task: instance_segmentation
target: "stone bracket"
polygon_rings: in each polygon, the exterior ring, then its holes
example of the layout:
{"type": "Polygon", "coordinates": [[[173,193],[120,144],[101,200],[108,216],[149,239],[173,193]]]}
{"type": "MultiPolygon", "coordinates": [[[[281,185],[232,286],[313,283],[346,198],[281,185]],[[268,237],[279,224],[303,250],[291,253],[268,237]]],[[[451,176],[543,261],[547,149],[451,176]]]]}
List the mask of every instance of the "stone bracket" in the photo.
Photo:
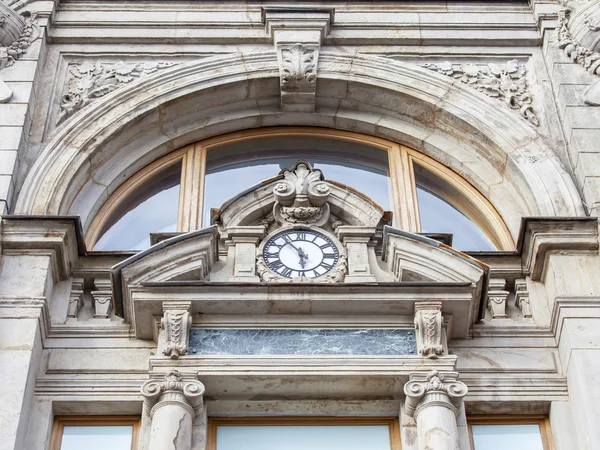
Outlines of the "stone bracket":
{"type": "Polygon", "coordinates": [[[81,308],[84,304],[84,278],[73,278],[71,288],[68,307],[67,312],[67,317],[72,318],[77,318],[78,313],[81,308]]]}
{"type": "Polygon", "coordinates": [[[444,327],[442,313],[441,311],[442,307],[442,302],[428,301],[430,302],[419,302],[415,303],[415,316],[414,321],[417,340],[417,346],[419,354],[430,359],[435,359],[444,354],[444,327]]]}
{"type": "Polygon", "coordinates": [[[94,281],[95,290],[91,292],[95,312],[94,317],[97,318],[108,319],[112,309],[113,304],[111,279],[105,278],[96,278],[94,281]]]}
{"type": "Polygon", "coordinates": [[[515,302],[516,306],[520,309],[524,318],[532,318],[533,315],[530,302],[529,293],[527,287],[526,279],[515,279],[515,285],[514,289],[515,293],[515,302]]]}
{"type": "Polygon", "coordinates": [[[178,359],[179,356],[187,354],[189,342],[189,332],[192,320],[190,313],[191,306],[191,302],[171,302],[163,302],[163,317],[161,321],[161,326],[166,335],[166,341],[162,353],[172,359],[178,359]]]}
{"type": "Polygon", "coordinates": [[[316,100],[316,87],[319,50],[323,39],[329,32],[334,15],[332,9],[312,8],[308,7],[280,8],[263,8],[263,20],[267,32],[273,39],[278,58],[280,75],[281,108],[285,111],[314,112],[316,100]]]}
{"type": "Polygon", "coordinates": [[[491,311],[493,319],[507,318],[506,309],[506,305],[509,292],[505,289],[506,283],[506,279],[490,279],[489,284],[487,307],[491,311]]]}

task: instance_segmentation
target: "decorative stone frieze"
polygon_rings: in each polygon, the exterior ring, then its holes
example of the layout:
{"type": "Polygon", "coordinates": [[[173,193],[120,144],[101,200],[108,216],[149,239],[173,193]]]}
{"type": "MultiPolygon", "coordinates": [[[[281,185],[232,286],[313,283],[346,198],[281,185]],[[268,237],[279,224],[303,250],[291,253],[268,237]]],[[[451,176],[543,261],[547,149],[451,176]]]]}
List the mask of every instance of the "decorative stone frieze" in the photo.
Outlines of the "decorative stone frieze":
{"type": "Polygon", "coordinates": [[[444,330],[443,331],[442,302],[417,302],[415,305],[415,316],[414,321],[417,340],[417,346],[419,354],[425,357],[434,359],[444,354],[443,336],[444,330]]]}
{"type": "Polygon", "coordinates": [[[516,279],[515,282],[515,302],[516,306],[520,309],[524,318],[532,318],[533,316],[531,307],[530,302],[529,293],[527,289],[527,284],[525,279],[516,279]]]}
{"type": "Polygon", "coordinates": [[[274,216],[279,224],[309,224],[321,227],[329,221],[330,209],[327,201],[330,194],[330,189],[320,170],[314,168],[306,161],[301,160],[296,163],[294,167],[283,172],[284,179],[279,181],[273,188],[273,194],[276,200],[273,211],[274,216]]]}
{"type": "Polygon", "coordinates": [[[490,279],[489,284],[487,308],[491,311],[493,319],[506,318],[508,317],[506,313],[506,305],[509,292],[505,289],[506,283],[506,279],[490,279]]]}
{"type": "Polygon", "coordinates": [[[512,109],[518,110],[521,116],[537,127],[539,123],[532,105],[532,98],[526,77],[526,66],[517,60],[510,60],[504,64],[490,63],[486,65],[478,64],[462,64],[447,62],[422,64],[427,68],[456,79],[489,96],[503,101],[512,109]]]}
{"type": "Polygon", "coordinates": [[[203,384],[194,377],[186,377],[178,371],[174,370],[168,373],[161,379],[152,379],[144,383],[141,388],[141,392],[144,397],[145,407],[152,420],[152,424],[148,450],[162,450],[170,448],[190,450],[192,441],[192,421],[203,409],[203,395],[205,388],[203,384]]]}
{"type": "Polygon", "coordinates": [[[163,317],[161,320],[161,325],[165,333],[166,342],[162,353],[172,359],[178,359],[179,356],[187,354],[188,350],[189,336],[189,330],[191,326],[192,319],[190,314],[191,302],[163,302],[163,317]]]}
{"type": "Polygon", "coordinates": [[[57,118],[56,125],[60,124],[73,114],[97,99],[137,79],[146,77],[160,70],[174,66],[177,63],[169,62],[127,62],[121,61],[113,63],[102,62],[94,60],[86,60],[81,62],[70,64],[68,68],[67,80],[63,93],[60,106],[60,111],[57,118]]]}
{"type": "Polygon", "coordinates": [[[111,281],[107,278],[96,278],[94,281],[95,290],[91,292],[95,312],[94,317],[97,318],[108,318],[112,309],[112,298],[111,281]]]}
{"type": "Polygon", "coordinates": [[[462,401],[468,390],[465,384],[457,380],[458,374],[455,372],[441,373],[436,370],[428,373],[414,373],[410,375],[410,380],[404,387],[406,398],[404,405],[405,413],[410,417],[415,417],[417,425],[418,443],[418,450],[434,449],[439,450],[456,450],[460,448],[458,435],[457,418],[462,401]]]}
{"type": "Polygon", "coordinates": [[[281,107],[283,111],[291,111],[314,112],[315,107],[318,56],[322,39],[328,34],[333,18],[333,10],[306,7],[292,8],[267,8],[263,9],[263,20],[266,26],[266,30],[273,38],[278,58],[280,73],[281,107]]]}
{"type": "Polygon", "coordinates": [[[67,313],[67,317],[73,318],[77,318],[78,313],[81,308],[84,304],[84,280],[81,278],[74,278],[72,282],[67,313]]]}

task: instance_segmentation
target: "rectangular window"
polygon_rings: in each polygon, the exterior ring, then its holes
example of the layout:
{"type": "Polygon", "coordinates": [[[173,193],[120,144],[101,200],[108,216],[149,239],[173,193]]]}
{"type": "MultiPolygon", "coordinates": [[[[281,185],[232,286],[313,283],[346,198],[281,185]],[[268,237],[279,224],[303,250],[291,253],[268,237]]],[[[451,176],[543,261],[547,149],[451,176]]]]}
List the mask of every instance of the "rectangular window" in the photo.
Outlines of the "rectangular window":
{"type": "Polygon", "coordinates": [[[137,440],[139,425],[139,416],[105,416],[99,417],[81,416],[79,417],[59,417],[55,419],[50,450],[103,450],[107,449],[114,450],[135,450],[137,446],[137,440]]]}
{"type": "Polygon", "coordinates": [[[237,450],[241,448],[245,450],[400,450],[400,432],[397,418],[369,418],[297,417],[261,418],[210,418],[207,450],[237,450]]]}
{"type": "Polygon", "coordinates": [[[468,419],[470,435],[473,450],[549,450],[553,449],[552,440],[548,419],[542,416],[473,416],[468,419]]]}

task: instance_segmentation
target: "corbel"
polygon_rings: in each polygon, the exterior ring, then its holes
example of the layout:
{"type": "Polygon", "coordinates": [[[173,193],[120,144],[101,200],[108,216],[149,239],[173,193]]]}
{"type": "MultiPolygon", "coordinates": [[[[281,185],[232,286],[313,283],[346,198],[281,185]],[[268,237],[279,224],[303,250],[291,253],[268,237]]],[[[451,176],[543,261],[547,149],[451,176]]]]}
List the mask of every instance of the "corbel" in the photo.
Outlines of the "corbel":
{"type": "Polygon", "coordinates": [[[516,306],[520,309],[524,318],[532,318],[533,315],[530,303],[529,293],[527,287],[526,279],[516,279],[515,282],[515,302],[516,306]]]}
{"type": "Polygon", "coordinates": [[[415,310],[414,322],[417,341],[417,348],[420,355],[432,359],[438,358],[444,354],[444,327],[442,313],[442,302],[427,301],[425,302],[416,302],[414,306],[415,310]]]}
{"type": "Polygon", "coordinates": [[[505,290],[506,280],[499,278],[493,278],[489,280],[488,299],[487,305],[492,314],[493,319],[507,318],[506,309],[506,305],[509,292],[505,290]]]}
{"type": "Polygon", "coordinates": [[[319,52],[323,39],[329,32],[334,16],[334,9],[307,7],[290,7],[286,8],[276,7],[265,7],[263,11],[263,19],[268,35],[272,36],[279,64],[280,78],[281,106],[283,111],[315,112],[317,71],[319,52]]]}
{"type": "Polygon", "coordinates": [[[84,303],[84,278],[73,278],[71,288],[68,307],[67,312],[67,317],[72,318],[77,318],[79,310],[83,307],[84,303]]]}
{"type": "Polygon", "coordinates": [[[187,354],[189,342],[189,333],[192,321],[190,313],[191,307],[191,302],[172,302],[163,302],[163,317],[161,321],[161,328],[165,331],[166,339],[165,345],[162,353],[172,359],[178,359],[179,356],[187,354]]]}
{"type": "Polygon", "coordinates": [[[112,297],[111,280],[108,278],[96,278],[94,281],[94,285],[96,289],[91,292],[95,314],[94,315],[95,318],[108,319],[112,308],[112,297]]]}

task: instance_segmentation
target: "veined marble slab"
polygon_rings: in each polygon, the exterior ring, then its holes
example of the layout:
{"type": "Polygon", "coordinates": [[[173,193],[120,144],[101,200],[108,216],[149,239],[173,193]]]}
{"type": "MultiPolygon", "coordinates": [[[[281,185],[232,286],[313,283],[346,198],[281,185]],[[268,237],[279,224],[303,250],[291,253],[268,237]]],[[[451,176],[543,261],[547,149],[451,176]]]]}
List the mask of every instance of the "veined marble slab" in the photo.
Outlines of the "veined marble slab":
{"type": "Polygon", "coordinates": [[[192,329],[190,333],[189,354],[206,355],[417,355],[415,331],[412,329],[192,329]]]}

